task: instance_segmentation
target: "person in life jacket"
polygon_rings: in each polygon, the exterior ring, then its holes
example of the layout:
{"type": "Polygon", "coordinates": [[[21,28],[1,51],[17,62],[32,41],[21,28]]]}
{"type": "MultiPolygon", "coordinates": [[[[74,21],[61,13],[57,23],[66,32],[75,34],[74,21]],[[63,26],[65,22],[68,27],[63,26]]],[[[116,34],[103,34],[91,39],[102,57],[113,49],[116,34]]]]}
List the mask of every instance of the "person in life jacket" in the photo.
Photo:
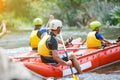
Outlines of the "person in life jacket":
{"type": "Polygon", "coordinates": [[[34,26],[34,30],[31,32],[30,37],[30,46],[31,46],[33,51],[37,51],[38,44],[42,37],[43,33],[48,32],[49,32],[49,29],[47,28],[41,28],[43,23],[42,19],[40,18],[35,18],[33,21],[34,26]]]}
{"type": "Polygon", "coordinates": [[[44,36],[41,40],[38,45],[38,52],[40,56],[43,63],[59,63],[70,66],[71,64],[72,66],[72,62],[74,66],[78,72],[79,73],[81,73],[81,68],[80,70],[79,64],[76,58],[73,54],[70,54],[69,57],[70,60],[67,60],[69,59],[65,56],[59,57],[58,50],[58,39],[57,41],[56,36],[60,33],[62,26],[63,26],[61,21],[57,19],[53,20],[50,22],[50,27],[49,27],[51,31],[49,34],[44,36]]]}
{"type": "MultiPolygon", "coordinates": [[[[33,51],[37,51],[38,44],[42,37],[46,34],[50,32],[50,29],[48,27],[50,26],[44,27],[42,27],[43,22],[41,18],[35,18],[33,22],[34,25],[34,29],[31,33],[30,38],[30,46],[31,46],[33,51]]],[[[67,45],[72,42],[72,38],[68,38],[70,39],[66,40],[65,44],[67,45]]],[[[51,14],[48,22],[49,25],[50,21],[54,20],[54,18],[53,14],[51,18],[51,14]]],[[[62,43],[62,42],[58,37],[57,39],[60,44],[62,43]]]]}
{"type": "MultiPolygon", "coordinates": [[[[47,25],[46,23],[46,28],[49,28],[50,24],[50,23],[52,20],[56,20],[55,19],[54,15],[50,15],[49,18],[47,25]]],[[[65,46],[71,45],[71,43],[73,39],[71,36],[69,39],[68,39],[64,42],[65,44],[65,46]]],[[[62,44],[62,42],[59,36],[56,36],[57,40],[59,44],[62,44]]],[[[49,31],[50,31],[50,30],[49,29],[49,31]]]]}
{"type": "Polygon", "coordinates": [[[112,45],[112,43],[108,41],[108,40],[104,38],[102,34],[99,33],[101,28],[99,27],[101,27],[101,23],[98,21],[94,21],[90,23],[90,27],[92,31],[88,33],[87,38],[84,42],[83,40],[83,45],[86,41],[87,48],[101,48],[103,44],[105,47],[106,43],[112,45]]]}

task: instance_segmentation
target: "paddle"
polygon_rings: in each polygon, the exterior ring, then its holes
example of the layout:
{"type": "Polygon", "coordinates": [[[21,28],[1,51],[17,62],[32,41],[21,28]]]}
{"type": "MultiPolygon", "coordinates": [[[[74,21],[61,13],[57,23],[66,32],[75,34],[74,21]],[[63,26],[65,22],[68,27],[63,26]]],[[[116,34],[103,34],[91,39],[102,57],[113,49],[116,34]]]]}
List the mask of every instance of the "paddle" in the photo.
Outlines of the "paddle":
{"type": "Polygon", "coordinates": [[[50,15],[50,17],[46,25],[46,28],[50,27],[49,26],[50,21],[54,19],[54,16],[52,15],[50,15]]]}
{"type": "MultiPolygon", "coordinates": [[[[69,59],[66,47],[65,46],[61,33],[60,34],[60,35],[63,45],[66,55],[68,59],[69,61],[69,59]]],[[[75,75],[74,74],[72,68],[72,66],[70,66],[71,71],[73,79],[75,80],[79,80],[79,78],[75,75]]]]}

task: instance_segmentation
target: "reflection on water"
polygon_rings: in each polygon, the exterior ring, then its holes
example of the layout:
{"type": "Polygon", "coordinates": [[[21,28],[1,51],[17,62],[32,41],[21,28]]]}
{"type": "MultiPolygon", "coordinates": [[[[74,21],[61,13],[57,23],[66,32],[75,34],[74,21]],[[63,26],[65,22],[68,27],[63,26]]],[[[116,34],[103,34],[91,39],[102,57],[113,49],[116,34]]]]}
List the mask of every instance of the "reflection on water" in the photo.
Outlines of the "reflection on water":
{"type": "MultiPolygon", "coordinates": [[[[17,32],[14,32],[5,36],[5,37],[0,40],[0,44],[1,42],[0,46],[6,49],[7,54],[5,55],[11,56],[25,53],[31,50],[31,48],[29,46],[29,39],[30,31],[21,31],[17,32]]],[[[118,62],[112,65],[106,66],[108,67],[101,68],[97,70],[92,71],[92,72],[79,75],[78,75],[80,78],[80,80],[120,80],[120,62],[118,62]]],[[[82,39],[82,40],[86,38],[87,34],[90,30],[86,28],[81,29],[77,28],[79,29],[70,29],[66,30],[66,29],[62,31],[62,33],[64,40],[65,40],[70,37],[77,38],[77,37],[81,37],[82,39]]],[[[120,29],[103,29],[102,33],[105,37],[106,38],[111,40],[115,40],[119,34],[118,33],[120,29]],[[112,34],[114,35],[111,35],[112,34]]],[[[65,78],[58,79],[61,80],[74,80],[69,77],[65,78]]]]}

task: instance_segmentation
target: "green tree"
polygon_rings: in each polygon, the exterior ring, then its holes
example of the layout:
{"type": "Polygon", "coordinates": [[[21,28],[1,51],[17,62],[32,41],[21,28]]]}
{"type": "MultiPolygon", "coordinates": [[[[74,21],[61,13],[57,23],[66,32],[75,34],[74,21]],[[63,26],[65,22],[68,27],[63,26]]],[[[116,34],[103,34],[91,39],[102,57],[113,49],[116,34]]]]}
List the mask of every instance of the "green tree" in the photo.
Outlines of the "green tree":
{"type": "Polygon", "coordinates": [[[6,7],[6,11],[9,13],[14,13],[14,17],[24,17],[28,18],[30,15],[30,10],[29,12],[30,8],[29,10],[30,6],[30,0],[7,0],[5,1],[6,5],[5,3],[6,7]]]}
{"type": "Polygon", "coordinates": [[[118,25],[116,24],[120,23],[120,6],[118,7],[116,7],[112,10],[111,11],[109,17],[110,15],[109,21],[111,25],[118,25]]]}
{"type": "Polygon", "coordinates": [[[84,26],[88,26],[91,21],[95,20],[99,20],[105,24],[108,20],[112,25],[115,21],[116,19],[117,21],[116,25],[119,21],[119,13],[118,15],[119,9],[118,10],[118,11],[113,10],[115,11],[110,11],[116,7],[120,7],[119,6],[120,1],[118,0],[4,0],[5,4],[5,10],[6,12],[4,14],[0,14],[0,17],[1,19],[3,15],[4,16],[9,19],[9,25],[18,27],[19,26],[24,26],[26,24],[32,24],[33,19],[37,17],[39,17],[43,19],[45,25],[48,20],[50,14],[53,14],[55,17],[56,18],[60,19],[66,24],[71,27],[72,26],[76,26],[80,27],[84,26]],[[114,18],[115,20],[113,20],[113,16],[114,18]],[[8,14],[9,12],[9,16],[8,14]],[[117,18],[116,16],[117,14],[117,18]]]}

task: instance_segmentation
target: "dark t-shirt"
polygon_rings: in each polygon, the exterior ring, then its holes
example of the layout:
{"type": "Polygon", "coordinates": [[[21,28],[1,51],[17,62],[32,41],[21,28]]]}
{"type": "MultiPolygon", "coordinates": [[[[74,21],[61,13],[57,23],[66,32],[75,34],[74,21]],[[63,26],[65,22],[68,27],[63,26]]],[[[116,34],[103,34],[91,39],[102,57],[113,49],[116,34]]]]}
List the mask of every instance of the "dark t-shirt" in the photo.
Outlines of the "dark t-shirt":
{"type": "Polygon", "coordinates": [[[58,48],[58,43],[55,37],[57,37],[52,33],[50,33],[51,37],[47,40],[46,44],[48,49],[53,50],[57,50],[58,48]]]}

